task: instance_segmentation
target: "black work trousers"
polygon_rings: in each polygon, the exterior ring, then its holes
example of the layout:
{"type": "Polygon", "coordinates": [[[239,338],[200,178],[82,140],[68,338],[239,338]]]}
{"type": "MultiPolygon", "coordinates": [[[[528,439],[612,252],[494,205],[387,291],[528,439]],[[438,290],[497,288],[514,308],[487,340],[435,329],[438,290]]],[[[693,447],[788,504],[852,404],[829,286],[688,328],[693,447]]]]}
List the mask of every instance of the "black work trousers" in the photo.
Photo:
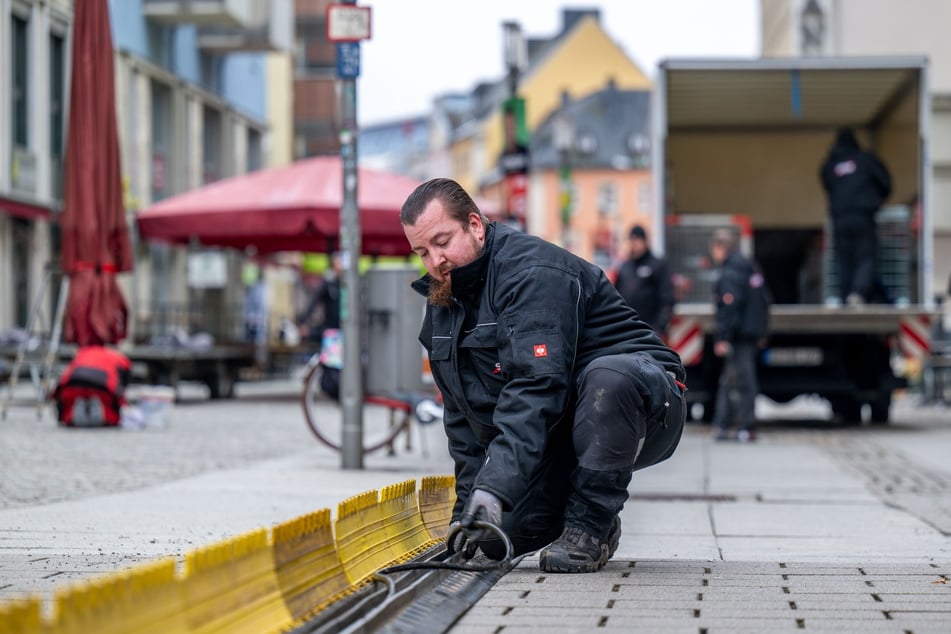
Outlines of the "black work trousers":
{"type": "Polygon", "coordinates": [[[713,425],[721,430],[734,428],[751,430],[755,428],[755,398],[759,390],[758,379],[756,370],[757,344],[751,341],[741,341],[732,343],[730,352],[724,359],[719,380],[714,412],[713,425]]]}
{"type": "Polygon", "coordinates": [[[863,218],[847,222],[836,223],[833,232],[834,248],[839,276],[839,295],[844,304],[850,294],[856,293],[866,302],[871,301],[877,277],[876,267],[877,245],[877,237],[875,224],[872,218],[863,218]]]}
{"type": "MultiPolygon", "coordinates": [[[[589,364],[578,377],[576,402],[571,427],[554,431],[545,461],[530,484],[527,493],[511,511],[503,514],[502,528],[512,541],[516,555],[541,548],[559,536],[565,525],[575,526],[602,538],[628,498],[628,488],[633,472],[661,462],[673,454],[682,436],[686,412],[683,388],[646,352],[602,357],[589,364]]],[[[483,542],[483,551],[491,556],[501,557],[501,543],[483,542]]]]}

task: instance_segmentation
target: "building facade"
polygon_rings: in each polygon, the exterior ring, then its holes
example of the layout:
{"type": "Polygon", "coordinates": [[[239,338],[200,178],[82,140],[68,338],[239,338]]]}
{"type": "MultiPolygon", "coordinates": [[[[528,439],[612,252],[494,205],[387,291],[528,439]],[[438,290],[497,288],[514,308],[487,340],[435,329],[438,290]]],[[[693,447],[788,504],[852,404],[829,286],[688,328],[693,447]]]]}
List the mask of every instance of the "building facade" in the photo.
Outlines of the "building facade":
{"type": "MultiPolygon", "coordinates": [[[[290,0],[251,3],[232,1],[198,4],[176,0],[110,0],[114,44],[117,110],[123,172],[132,227],[134,211],[186,190],[283,162],[290,158],[277,156],[271,149],[282,147],[286,155],[290,142],[276,139],[271,125],[281,126],[280,103],[287,105],[290,86],[269,81],[269,70],[289,66],[293,17],[290,0]]],[[[244,255],[232,252],[137,242],[135,270],[124,282],[133,322],[133,337],[141,340],[175,327],[208,331],[222,337],[239,331],[235,316],[243,293],[239,278],[244,255]],[[199,270],[225,271],[225,275],[201,276],[199,270]]]]}
{"type": "Polygon", "coordinates": [[[951,271],[951,40],[947,35],[951,17],[951,4],[943,0],[908,0],[900,3],[887,0],[761,0],[762,52],[764,56],[825,55],[854,56],[891,55],[926,56],[929,60],[929,82],[932,95],[930,152],[933,172],[931,206],[933,214],[934,252],[933,288],[943,294],[950,293],[951,271]]]}
{"type": "MultiPolygon", "coordinates": [[[[167,197],[220,179],[291,161],[291,63],[293,15],[291,0],[271,0],[255,3],[238,0],[202,3],[173,0],[110,0],[108,4],[112,29],[116,98],[122,174],[136,257],[134,271],[119,277],[134,319],[130,325],[134,336],[138,326],[154,327],[156,314],[170,310],[181,312],[197,300],[220,306],[236,302],[242,289],[229,287],[228,279],[241,279],[236,273],[214,286],[197,285],[188,272],[195,259],[208,258],[199,244],[185,249],[136,241],[135,211],[167,197]]],[[[0,0],[0,201],[0,330],[26,327],[31,307],[35,300],[47,322],[34,324],[35,329],[49,330],[58,286],[54,281],[43,296],[45,270],[59,261],[57,214],[61,208],[70,72],[72,0],[0,0]]],[[[243,255],[223,253],[210,256],[224,261],[226,272],[237,273],[243,255]]]]}
{"type": "Polygon", "coordinates": [[[326,39],[326,10],[333,0],[295,0],[294,90],[293,115],[295,159],[319,155],[340,154],[339,132],[335,44],[326,39]]]}
{"type": "MultiPolygon", "coordinates": [[[[26,327],[33,305],[43,289],[51,285],[45,274],[55,255],[57,237],[54,219],[60,208],[63,188],[63,167],[72,3],[67,0],[52,1],[0,0],[0,331],[26,327]]],[[[48,294],[37,303],[40,321],[36,326],[48,329],[51,323],[54,303],[48,294]]]]}
{"type": "Polygon", "coordinates": [[[528,211],[527,228],[530,232],[562,246],[606,269],[610,268],[623,253],[626,237],[633,224],[640,224],[651,230],[652,187],[651,182],[649,113],[650,93],[645,90],[621,90],[611,81],[604,87],[576,100],[565,95],[563,103],[534,129],[530,145],[531,173],[529,189],[532,201],[528,211]]]}

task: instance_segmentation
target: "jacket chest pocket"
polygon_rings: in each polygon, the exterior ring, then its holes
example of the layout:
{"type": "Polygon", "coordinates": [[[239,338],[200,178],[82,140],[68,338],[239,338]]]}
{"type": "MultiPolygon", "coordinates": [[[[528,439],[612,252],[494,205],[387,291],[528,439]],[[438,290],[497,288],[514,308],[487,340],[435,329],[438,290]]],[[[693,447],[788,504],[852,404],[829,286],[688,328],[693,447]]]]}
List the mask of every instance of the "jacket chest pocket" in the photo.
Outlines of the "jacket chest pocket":
{"type": "Polygon", "coordinates": [[[504,372],[501,366],[498,345],[497,333],[494,324],[489,327],[479,327],[468,333],[460,342],[460,361],[478,379],[478,383],[493,397],[497,397],[505,383],[504,372]]]}
{"type": "Polygon", "coordinates": [[[431,342],[431,347],[429,351],[429,356],[431,371],[438,372],[443,376],[449,376],[452,370],[448,367],[451,355],[452,345],[452,341],[450,337],[445,337],[433,336],[431,342]]]}

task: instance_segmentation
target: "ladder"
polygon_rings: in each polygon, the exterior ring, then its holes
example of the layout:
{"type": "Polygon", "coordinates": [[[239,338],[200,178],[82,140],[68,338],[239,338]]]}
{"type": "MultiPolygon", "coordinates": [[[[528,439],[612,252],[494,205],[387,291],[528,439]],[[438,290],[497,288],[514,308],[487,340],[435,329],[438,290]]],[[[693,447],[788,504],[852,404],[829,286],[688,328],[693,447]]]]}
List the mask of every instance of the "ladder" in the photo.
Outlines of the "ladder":
{"type": "Polygon", "coordinates": [[[30,376],[34,389],[37,418],[42,419],[50,391],[53,371],[62,337],[62,327],[69,286],[69,276],[64,274],[61,279],[50,339],[44,354],[40,352],[41,358],[37,358],[37,352],[42,350],[42,345],[35,350],[31,350],[31,340],[42,318],[41,307],[48,288],[52,286],[52,278],[57,269],[51,264],[46,267],[42,281],[32,304],[26,328],[27,335],[18,345],[16,354],[9,378],[7,394],[0,407],[0,420],[6,420],[23,365],[28,363],[30,376]]]}

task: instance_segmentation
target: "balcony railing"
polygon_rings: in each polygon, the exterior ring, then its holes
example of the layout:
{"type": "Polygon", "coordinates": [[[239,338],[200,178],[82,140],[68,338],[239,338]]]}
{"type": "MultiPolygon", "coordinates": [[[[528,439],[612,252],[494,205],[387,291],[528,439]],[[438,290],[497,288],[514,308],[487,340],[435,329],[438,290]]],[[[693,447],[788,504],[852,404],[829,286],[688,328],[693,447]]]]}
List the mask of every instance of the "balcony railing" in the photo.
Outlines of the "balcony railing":
{"type": "Polygon", "coordinates": [[[290,0],[272,0],[253,3],[251,13],[246,23],[240,27],[229,26],[217,24],[200,26],[198,33],[198,46],[207,51],[220,54],[243,51],[291,51],[293,44],[293,31],[294,27],[293,8],[290,0]]]}
{"type": "Polygon", "coordinates": [[[252,19],[258,4],[271,4],[266,0],[264,2],[252,0],[143,0],[144,15],[151,20],[167,24],[184,24],[217,25],[235,28],[244,28],[252,24],[252,19]]]}

